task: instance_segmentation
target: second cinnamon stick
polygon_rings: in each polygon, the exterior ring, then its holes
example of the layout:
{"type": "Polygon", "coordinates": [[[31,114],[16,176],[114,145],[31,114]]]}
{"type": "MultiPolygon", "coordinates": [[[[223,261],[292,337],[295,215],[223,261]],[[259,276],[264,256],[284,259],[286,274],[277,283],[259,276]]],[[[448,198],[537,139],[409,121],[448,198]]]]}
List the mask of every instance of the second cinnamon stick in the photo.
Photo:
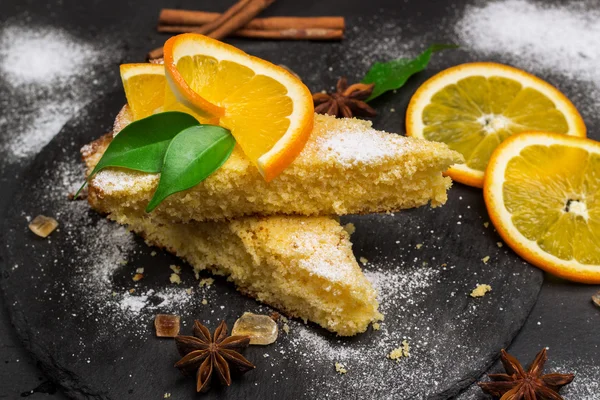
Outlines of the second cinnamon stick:
{"type": "MultiPolygon", "coordinates": [[[[325,17],[277,17],[255,18],[243,27],[247,29],[278,30],[284,29],[307,29],[311,28],[334,29],[345,30],[345,22],[344,17],[338,16],[329,16],[325,17]]],[[[215,20],[223,14],[218,13],[198,11],[163,9],[160,14],[159,21],[159,28],[171,25],[176,26],[199,26],[207,24],[215,20]]]]}

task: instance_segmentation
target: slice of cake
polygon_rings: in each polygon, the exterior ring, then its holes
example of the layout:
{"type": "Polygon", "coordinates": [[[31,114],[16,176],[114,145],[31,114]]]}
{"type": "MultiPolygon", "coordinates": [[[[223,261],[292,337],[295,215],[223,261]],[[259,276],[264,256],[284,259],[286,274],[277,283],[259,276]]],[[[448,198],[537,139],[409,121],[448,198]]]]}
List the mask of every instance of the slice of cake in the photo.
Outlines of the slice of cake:
{"type": "MultiPolygon", "coordinates": [[[[292,316],[315,322],[323,327],[340,335],[349,336],[365,331],[370,323],[382,318],[378,310],[375,290],[363,274],[353,255],[349,235],[335,219],[329,217],[277,216],[256,218],[248,217],[228,222],[221,221],[179,223],[167,223],[152,213],[115,206],[115,202],[103,203],[102,197],[89,197],[91,207],[108,213],[109,217],[144,237],[148,244],[162,247],[186,260],[197,270],[209,270],[215,274],[227,276],[240,291],[281,310],[292,316]]],[[[113,136],[107,135],[83,148],[82,153],[89,172],[96,165],[113,136]]],[[[126,181],[114,183],[130,187],[126,181]]]]}
{"type": "MultiPolygon", "coordinates": [[[[441,174],[452,164],[462,162],[462,156],[441,143],[430,142],[375,130],[369,122],[356,119],[337,119],[329,116],[315,115],[314,131],[302,153],[280,176],[267,184],[253,164],[247,160],[240,149],[236,148],[227,162],[208,178],[193,188],[168,197],[153,211],[154,217],[166,221],[178,222],[215,220],[253,215],[336,215],[396,211],[402,209],[421,206],[431,202],[432,207],[442,204],[447,200],[446,190],[452,185],[450,179],[441,174]]],[[[145,209],[157,185],[160,176],[118,169],[100,171],[89,183],[89,197],[98,209],[107,213],[119,209],[126,213],[139,213],[145,209]]],[[[132,120],[127,105],[118,116],[115,126],[116,133],[132,120]]]]}

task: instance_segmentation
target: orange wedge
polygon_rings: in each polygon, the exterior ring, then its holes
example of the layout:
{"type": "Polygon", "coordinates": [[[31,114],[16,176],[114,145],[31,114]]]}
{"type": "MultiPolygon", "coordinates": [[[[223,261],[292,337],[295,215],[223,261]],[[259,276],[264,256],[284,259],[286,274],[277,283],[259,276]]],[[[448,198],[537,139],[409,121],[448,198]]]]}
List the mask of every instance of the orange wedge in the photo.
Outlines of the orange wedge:
{"type": "Polygon", "coordinates": [[[492,223],[503,239],[517,254],[534,265],[548,272],[563,278],[583,283],[600,284],[600,143],[592,140],[553,133],[529,132],[508,137],[493,153],[487,167],[483,191],[485,201],[492,223]]]}
{"type": "Polygon", "coordinates": [[[278,175],[294,160],[304,147],[313,128],[314,108],[311,93],[299,79],[284,69],[261,59],[249,55],[234,47],[199,34],[183,34],[171,38],[165,43],[164,50],[165,70],[168,84],[179,103],[206,118],[218,118],[220,125],[230,130],[246,155],[258,168],[265,180],[270,181],[278,175]]]}
{"type": "Polygon", "coordinates": [[[491,154],[502,141],[514,134],[527,131],[544,131],[582,137],[586,137],[586,129],[583,119],[568,98],[552,85],[531,74],[506,65],[488,62],[480,62],[459,65],[440,72],[424,83],[413,96],[407,109],[406,120],[407,135],[446,143],[451,148],[461,153],[466,163],[453,165],[446,173],[454,180],[471,186],[482,187],[486,167],[491,154]]]}
{"type": "Polygon", "coordinates": [[[137,64],[124,64],[120,65],[120,73],[127,101],[135,120],[147,117],[162,110],[165,94],[165,80],[164,65],[145,63],[139,63],[137,64]]]}

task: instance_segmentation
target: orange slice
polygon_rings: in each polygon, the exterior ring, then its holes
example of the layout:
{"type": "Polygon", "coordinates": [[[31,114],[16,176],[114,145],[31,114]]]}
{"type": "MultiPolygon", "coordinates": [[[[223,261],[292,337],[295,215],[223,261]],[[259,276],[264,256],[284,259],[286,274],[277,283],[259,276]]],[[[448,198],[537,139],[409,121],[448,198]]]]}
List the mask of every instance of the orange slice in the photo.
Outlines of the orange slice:
{"type": "Polygon", "coordinates": [[[600,284],[600,143],[587,139],[553,133],[532,132],[515,135],[507,139],[493,152],[487,168],[483,190],[486,205],[492,222],[504,241],[522,258],[544,270],[560,277],[578,282],[600,284]]]}
{"type": "Polygon", "coordinates": [[[544,81],[519,69],[497,63],[482,62],[461,65],[442,71],[425,82],[413,96],[409,104],[406,117],[407,135],[445,143],[465,157],[465,163],[453,165],[446,173],[454,180],[471,186],[482,187],[486,167],[491,154],[498,145],[511,135],[526,131],[546,131],[581,137],[586,137],[586,128],[583,120],[573,104],[556,88],[544,81]]]}
{"type": "Polygon", "coordinates": [[[301,152],[312,130],[314,114],[314,108],[310,91],[300,80],[286,70],[266,61],[249,55],[234,47],[199,34],[183,34],[170,38],[164,45],[164,58],[167,81],[178,102],[206,118],[218,118],[221,126],[229,129],[247,156],[257,167],[266,180],[270,181],[282,172],[301,152]]]}
{"type": "Polygon", "coordinates": [[[145,63],[139,63],[137,64],[124,64],[120,65],[120,73],[126,97],[134,118],[136,120],[147,117],[157,112],[162,111],[165,95],[165,81],[164,65],[145,63]]]}

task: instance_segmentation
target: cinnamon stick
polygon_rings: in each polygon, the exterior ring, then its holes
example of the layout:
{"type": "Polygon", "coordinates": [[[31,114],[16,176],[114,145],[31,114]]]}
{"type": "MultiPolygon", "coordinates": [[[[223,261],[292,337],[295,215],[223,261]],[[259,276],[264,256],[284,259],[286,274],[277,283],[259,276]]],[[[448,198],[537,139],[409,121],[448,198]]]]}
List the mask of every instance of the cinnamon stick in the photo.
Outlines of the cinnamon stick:
{"type": "MultiPolygon", "coordinates": [[[[254,38],[280,40],[339,40],[343,39],[344,31],[339,29],[323,29],[319,28],[299,29],[265,30],[251,29],[244,28],[230,34],[233,36],[249,38],[254,38]]],[[[147,56],[149,60],[159,58],[163,56],[163,49],[160,47],[149,52],[147,56]]],[[[165,32],[194,32],[194,28],[190,27],[175,27],[179,30],[165,32]]]]}
{"type": "MultiPolygon", "coordinates": [[[[276,17],[256,18],[245,25],[245,28],[254,29],[270,30],[319,28],[328,29],[345,29],[345,22],[344,17],[339,16],[317,17],[287,17],[276,17]]],[[[191,26],[198,27],[210,23],[223,14],[212,12],[197,11],[166,9],[162,9],[159,18],[159,31],[166,32],[189,32],[189,30],[184,30],[183,26],[191,26]],[[178,26],[178,30],[174,31],[165,30],[167,25],[178,26]]]]}
{"type": "Polygon", "coordinates": [[[238,13],[243,11],[244,7],[246,7],[252,0],[240,0],[236,3],[225,12],[213,20],[197,28],[196,33],[206,34],[214,30],[222,25],[231,18],[238,13]]]}
{"type": "Polygon", "coordinates": [[[250,38],[273,39],[288,40],[339,40],[343,39],[344,31],[339,29],[323,29],[319,28],[297,29],[268,30],[252,29],[245,29],[245,28],[234,32],[232,35],[234,36],[250,38]]]}
{"type": "Polygon", "coordinates": [[[242,7],[239,11],[230,18],[226,20],[214,30],[210,32],[208,36],[215,39],[221,39],[233,32],[236,31],[244,26],[263,10],[276,0],[251,0],[242,7]]]}

